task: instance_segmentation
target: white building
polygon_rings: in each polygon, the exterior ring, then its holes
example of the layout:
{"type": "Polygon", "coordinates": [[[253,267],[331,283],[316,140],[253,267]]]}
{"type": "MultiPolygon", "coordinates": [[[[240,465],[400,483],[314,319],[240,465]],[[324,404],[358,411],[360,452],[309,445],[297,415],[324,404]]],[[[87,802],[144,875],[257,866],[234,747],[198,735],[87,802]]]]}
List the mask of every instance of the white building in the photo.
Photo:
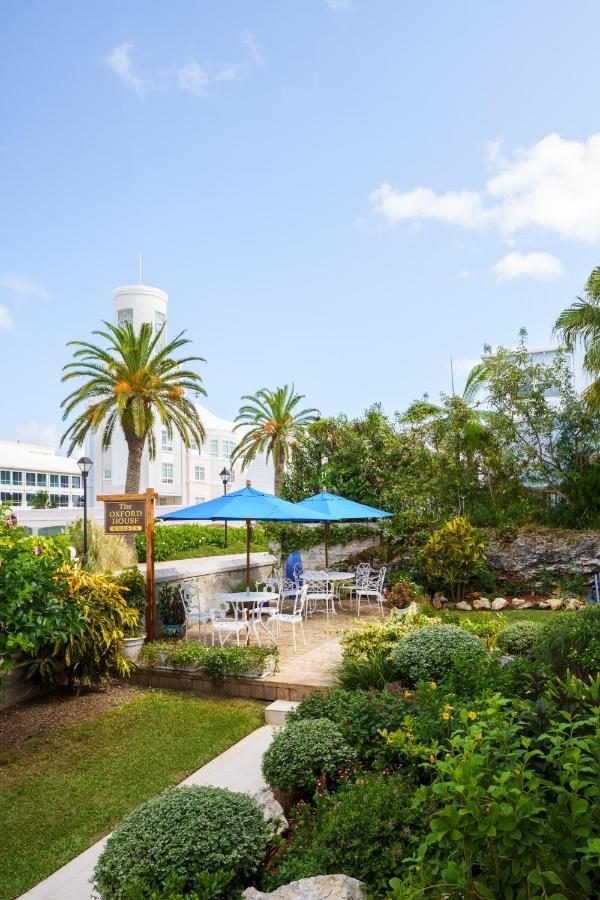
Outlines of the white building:
{"type": "Polygon", "coordinates": [[[18,442],[0,441],[0,503],[9,504],[16,508],[32,508],[36,495],[45,492],[58,508],[80,507],[83,503],[82,477],[75,459],[57,455],[54,449],[50,447],[18,442]]]}
{"type": "MultiPolygon", "coordinates": [[[[156,458],[150,461],[147,445],[142,460],[140,491],[152,486],[159,495],[159,504],[165,506],[179,506],[202,502],[221,495],[224,487],[219,473],[225,468],[231,471],[230,491],[242,487],[246,479],[251,479],[253,487],[272,493],[274,488],[273,466],[261,455],[243,473],[238,465],[231,466],[230,457],[241,433],[234,431],[234,423],[216,416],[200,403],[196,403],[207,436],[202,446],[186,449],[177,433],[170,440],[165,428],[157,427],[155,434],[156,458]]],[[[137,332],[145,321],[157,329],[164,326],[161,343],[166,342],[168,323],[167,313],[168,297],[163,290],[143,285],[122,286],[113,291],[114,317],[115,323],[131,322],[137,332]]],[[[124,492],[127,463],[127,446],[121,431],[116,427],[110,449],[102,450],[101,430],[96,434],[88,451],[94,463],[89,480],[91,502],[100,494],[116,494],[124,492]]]]}
{"type": "MultiPolygon", "coordinates": [[[[530,364],[552,366],[559,358],[563,361],[573,377],[573,388],[580,393],[585,387],[588,381],[583,369],[580,351],[567,350],[559,346],[549,346],[540,348],[528,349],[527,354],[530,364]]],[[[548,389],[545,393],[545,397],[549,399],[556,399],[561,395],[558,387],[548,389]]],[[[495,353],[482,355],[482,361],[492,359],[495,353]]]]}

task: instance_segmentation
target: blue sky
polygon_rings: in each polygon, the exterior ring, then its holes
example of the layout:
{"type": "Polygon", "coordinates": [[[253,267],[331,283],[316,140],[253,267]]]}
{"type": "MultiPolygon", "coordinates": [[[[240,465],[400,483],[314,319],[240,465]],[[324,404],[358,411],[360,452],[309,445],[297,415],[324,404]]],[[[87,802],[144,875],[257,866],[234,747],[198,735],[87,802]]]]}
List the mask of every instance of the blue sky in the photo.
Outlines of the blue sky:
{"type": "Polygon", "coordinates": [[[599,4],[592,2],[401,2],[397,0],[223,0],[219,2],[67,2],[3,0],[0,41],[0,344],[5,372],[0,437],[51,441],[60,427],[61,367],[68,359],[65,340],[87,337],[112,310],[111,289],[137,280],[138,252],[144,251],[144,281],[170,293],[170,334],[184,328],[207,363],[202,368],[211,409],[232,418],[243,393],[292,381],[323,414],[357,413],[376,400],[392,413],[423,393],[450,388],[449,357],[454,357],[459,377],[485,344],[514,344],[520,326],[528,327],[531,345],[548,345],[554,317],[577,293],[600,258],[600,124],[597,119],[599,4]]]}

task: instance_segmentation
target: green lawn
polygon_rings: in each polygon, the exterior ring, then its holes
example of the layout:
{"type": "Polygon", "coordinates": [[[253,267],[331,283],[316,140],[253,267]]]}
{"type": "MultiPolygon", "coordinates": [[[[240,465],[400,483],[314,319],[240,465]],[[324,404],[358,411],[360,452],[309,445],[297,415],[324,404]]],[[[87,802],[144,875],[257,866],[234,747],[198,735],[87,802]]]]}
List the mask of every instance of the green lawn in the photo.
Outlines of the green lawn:
{"type": "Polygon", "coordinates": [[[506,620],[506,624],[516,620],[549,618],[557,614],[551,610],[541,610],[537,609],[519,610],[505,609],[499,612],[487,610],[460,611],[462,610],[436,610],[436,615],[440,615],[443,619],[447,615],[457,616],[462,616],[475,619],[481,619],[487,617],[495,617],[499,616],[506,620]]]}
{"type": "Polygon", "coordinates": [[[129,812],[142,802],[181,780],[263,723],[263,707],[259,703],[238,700],[216,701],[153,691],[149,691],[91,721],[67,727],[43,737],[32,738],[12,752],[0,755],[0,900],[15,898],[84,850],[109,831],[129,812]]]}

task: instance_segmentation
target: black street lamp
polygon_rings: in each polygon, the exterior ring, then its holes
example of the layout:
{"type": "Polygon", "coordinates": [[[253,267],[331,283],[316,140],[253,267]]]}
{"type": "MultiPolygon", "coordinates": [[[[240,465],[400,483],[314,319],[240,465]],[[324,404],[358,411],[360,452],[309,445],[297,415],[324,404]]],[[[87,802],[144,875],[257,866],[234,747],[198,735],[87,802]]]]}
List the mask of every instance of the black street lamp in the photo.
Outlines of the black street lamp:
{"type": "MultiPolygon", "coordinates": [[[[227,493],[227,486],[231,476],[231,472],[225,466],[219,474],[223,484],[224,491],[224,495],[228,494],[227,493]]],[[[224,546],[226,550],[228,547],[228,541],[227,520],[225,520],[225,537],[224,546]]]]}
{"type": "Polygon", "coordinates": [[[87,564],[88,537],[87,532],[87,479],[93,464],[92,460],[85,456],[80,458],[77,462],[79,468],[83,479],[83,561],[83,568],[86,568],[87,564]]]}

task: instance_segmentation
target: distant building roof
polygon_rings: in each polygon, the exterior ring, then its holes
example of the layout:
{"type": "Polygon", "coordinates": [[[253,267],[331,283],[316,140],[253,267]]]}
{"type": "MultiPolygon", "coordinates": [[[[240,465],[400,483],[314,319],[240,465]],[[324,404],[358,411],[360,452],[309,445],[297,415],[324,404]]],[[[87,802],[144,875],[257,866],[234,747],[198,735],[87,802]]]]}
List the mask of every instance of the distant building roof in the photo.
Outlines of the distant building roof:
{"type": "Polygon", "coordinates": [[[0,468],[6,468],[53,473],[74,474],[81,474],[77,462],[73,457],[59,456],[53,448],[49,446],[25,443],[17,441],[0,441],[0,468]]]}

